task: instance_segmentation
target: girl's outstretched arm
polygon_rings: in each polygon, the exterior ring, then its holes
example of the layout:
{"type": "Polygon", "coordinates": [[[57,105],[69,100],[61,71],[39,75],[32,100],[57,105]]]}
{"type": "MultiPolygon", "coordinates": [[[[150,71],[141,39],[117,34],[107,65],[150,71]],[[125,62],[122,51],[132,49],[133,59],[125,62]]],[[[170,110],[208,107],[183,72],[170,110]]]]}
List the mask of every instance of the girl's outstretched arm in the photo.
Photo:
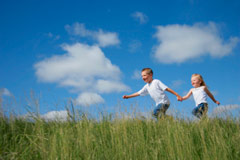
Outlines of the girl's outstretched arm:
{"type": "Polygon", "coordinates": [[[208,87],[204,87],[204,90],[207,94],[212,100],[213,102],[219,105],[220,103],[220,102],[216,100],[212,94],[207,88],[208,87]]]}
{"type": "Polygon", "coordinates": [[[182,100],[185,100],[189,98],[192,94],[192,89],[190,89],[190,90],[186,95],[182,97],[182,100]]]}

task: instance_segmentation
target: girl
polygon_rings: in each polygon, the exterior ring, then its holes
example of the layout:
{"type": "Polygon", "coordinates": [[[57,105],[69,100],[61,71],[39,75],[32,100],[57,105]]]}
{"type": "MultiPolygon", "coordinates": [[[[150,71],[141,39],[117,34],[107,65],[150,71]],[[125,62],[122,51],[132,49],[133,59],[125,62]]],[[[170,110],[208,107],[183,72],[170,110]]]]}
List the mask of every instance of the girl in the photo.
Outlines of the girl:
{"type": "Polygon", "coordinates": [[[207,98],[207,94],[213,101],[213,102],[219,105],[220,103],[219,101],[215,100],[214,96],[211,93],[208,89],[201,75],[199,74],[193,74],[191,78],[192,87],[193,86],[195,88],[190,89],[190,90],[183,98],[182,96],[182,100],[186,100],[187,99],[193,94],[193,98],[194,98],[196,104],[196,108],[194,108],[192,112],[196,117],[200,118],[207,113],[208,109],[207,98]]]}

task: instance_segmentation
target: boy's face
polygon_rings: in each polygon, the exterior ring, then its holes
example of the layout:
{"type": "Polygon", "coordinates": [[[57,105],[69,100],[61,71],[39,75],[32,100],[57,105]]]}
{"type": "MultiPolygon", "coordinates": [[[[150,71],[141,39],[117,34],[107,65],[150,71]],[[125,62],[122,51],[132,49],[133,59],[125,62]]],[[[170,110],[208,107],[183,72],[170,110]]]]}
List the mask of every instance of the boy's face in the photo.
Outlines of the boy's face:
{"type": "Polygon", "coordinates": [[[152,74],[147,73],[147,71],[144,71],[141,73],[143,81],[147,83],[151,83],[152,81],[152,74]]]}

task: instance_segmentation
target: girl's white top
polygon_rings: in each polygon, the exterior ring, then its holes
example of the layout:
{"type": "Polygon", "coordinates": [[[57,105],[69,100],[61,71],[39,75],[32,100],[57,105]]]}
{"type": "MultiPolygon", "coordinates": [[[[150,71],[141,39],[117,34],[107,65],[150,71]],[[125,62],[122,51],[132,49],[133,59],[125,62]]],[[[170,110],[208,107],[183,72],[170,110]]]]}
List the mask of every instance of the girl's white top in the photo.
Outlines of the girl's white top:
{"type": "Polygon", "coordinates": [[[159,103],[166,104],[170,104],[170,102],[167,96],[164,92],[168,87],[159,80],[155,79],[150,83],[148,83],[139,91],[137,92],[141,95],[139,96],[144,96],[148,94],[149,94],[154,101],[155,101],[156,105],[161,104],[159,103]]]}
{"type": "Polygon", "coordinates": [[[207,94],[204,90],[204,86],[200,86],[202,87],[194,88],[193,87],[192,92],[196,105],[197,106],[202,103],[207,103],[207,94]]]}

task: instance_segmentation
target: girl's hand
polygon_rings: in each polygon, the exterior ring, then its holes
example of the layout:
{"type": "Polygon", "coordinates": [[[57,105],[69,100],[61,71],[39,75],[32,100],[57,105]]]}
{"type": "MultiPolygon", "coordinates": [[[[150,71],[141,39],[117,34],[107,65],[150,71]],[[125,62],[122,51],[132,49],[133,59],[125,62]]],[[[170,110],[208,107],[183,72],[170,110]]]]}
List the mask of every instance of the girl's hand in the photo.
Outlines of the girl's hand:
{"type": "Polygon", "coordinates": [[[220,102],[218,101],[214,102],[219,105],[220,105],[220,102]]]}
{"type": "Polygon", "coordinates": [[[181,96],[177,96],[177,99],[178,101],[182,101],[183,100],[181,96]]]}

